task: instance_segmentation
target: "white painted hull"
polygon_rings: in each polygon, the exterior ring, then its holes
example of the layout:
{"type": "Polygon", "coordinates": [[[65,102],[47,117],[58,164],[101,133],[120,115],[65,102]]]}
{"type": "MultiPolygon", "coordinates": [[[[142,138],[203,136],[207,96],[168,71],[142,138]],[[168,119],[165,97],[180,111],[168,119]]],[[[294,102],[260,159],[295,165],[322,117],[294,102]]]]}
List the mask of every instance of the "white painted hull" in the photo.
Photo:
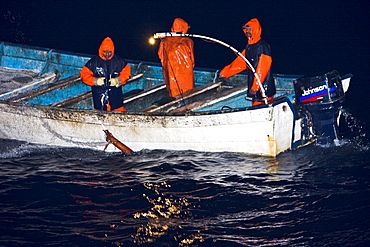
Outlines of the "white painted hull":
{"type": "MultiPolygon", "coordinates": [[[[300,139],[300,131],[295,128],[294,116],[288,102],[284,101],[276,105],[258,109],[209,114],[175,115],[166,116],[154,115],[133,115],[122,113],[57,108],[45,106],[24,105],[17,103],[0,103],[0,111],[2,123],[0,130],[0,137],[35,143],[55,146],[89,148],[102,151],[106,143],[103,129],[107,129],[119,140],[135,151],[147,149],[190,150],[213,152],[239,152],[270,156],[275,156],[282,152],[291,148],[293,139],[300,139]]],[[[118,151],[113,145],[109,145],[108,151],[118,151]]]]}

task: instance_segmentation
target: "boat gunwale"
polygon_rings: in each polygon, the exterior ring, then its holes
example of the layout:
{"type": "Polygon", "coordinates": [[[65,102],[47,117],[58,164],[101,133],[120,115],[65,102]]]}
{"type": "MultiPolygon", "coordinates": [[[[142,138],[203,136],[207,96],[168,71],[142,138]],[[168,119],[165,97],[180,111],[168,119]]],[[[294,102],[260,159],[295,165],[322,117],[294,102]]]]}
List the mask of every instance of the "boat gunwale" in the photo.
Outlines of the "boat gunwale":
{"type": "Polygon", "coordinates": [[[272,107],[283,102],[289,102],[292,104],[288,97],[284,96],[280,96],[277,100],[267,105],[263,104],[264,105],[253,106],[238,108],[234,108],[222,110],[206,111],[192,112],[180,113],[146,112],[131,112],[109,111],[101,111],[93,109],[67,108],[53,106],[47,105],[43,105],[33,104],[21,102],[17,102],[5,100],[0,100],[0,104],[11,105],[17,107],[36,108],[45,111],[45,110],[63,112],[68,112],[91,113],[92,115],[117,116],[139,116],[162,117],[174,117],[195,116],[214,115],[246,111],[259,109],[272,107]]]}

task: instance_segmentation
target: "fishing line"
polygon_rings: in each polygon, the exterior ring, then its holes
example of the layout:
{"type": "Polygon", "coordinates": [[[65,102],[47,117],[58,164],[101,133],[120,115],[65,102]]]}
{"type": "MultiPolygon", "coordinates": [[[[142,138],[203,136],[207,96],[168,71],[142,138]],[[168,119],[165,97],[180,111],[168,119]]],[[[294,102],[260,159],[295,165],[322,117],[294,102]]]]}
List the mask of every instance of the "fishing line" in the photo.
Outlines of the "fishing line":
{"type": "MultiPolygon", "coordinates": [[[[107,129],[104,125],[102,121],[99,119],[97,115],[95,115],[96,118],[100,124],[102,129],[105,134],[107,130],[107,129]]],[[[106,139],[106,144],[103,150],[101,151],[99,155],[102,155],[105,151],[108,146],[111,142],[110,143],[108,139],[106,139]]]]}
{"type": "Polygon", "coordinates": [[[96,118],[100,124],[104,133],[105,133],[106,137],[106,142],[107,142],[103,150],[100,154],[104,153],[109,144],[112,144],[117,148],[123,152],[127,154],[132,154],[133,152],[133,150],[128,147],[128,146],[124,144],[116,138],[113,135],[104,125],[102,121],[99,119],[97,115],[95,115],[96,118]]]}

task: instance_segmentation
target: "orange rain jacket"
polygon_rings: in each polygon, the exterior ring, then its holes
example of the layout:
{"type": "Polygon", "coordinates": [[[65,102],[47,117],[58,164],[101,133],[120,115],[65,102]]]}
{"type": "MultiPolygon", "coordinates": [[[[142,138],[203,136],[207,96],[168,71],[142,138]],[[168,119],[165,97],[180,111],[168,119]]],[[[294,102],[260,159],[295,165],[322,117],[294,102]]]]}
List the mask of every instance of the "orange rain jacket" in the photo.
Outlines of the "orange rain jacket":
{"type": "MultiPolygon", "coordinates": [[[[255,69],[256,72],[260,79],[266,94],[267,98],[272,99],[276,91],[275,84],[270,70],[272,62],[271,51],[270,47],[268,43],[261,39],[262,27],[257,19],[252,19],[243,26],[244,27],[249,26],[252,30],[252,37],[248,41],[246,48],[241,52],[248,60],[255,69]]],[[[232,63],[226,66],[222,69],[220,73],[220,77],[228,78],[243,71],[248,68],[247,64],[239,55],[232,63]]],[[[260,91],[260,87],[252,71],[249,69],[248,78],[248,88],[257,91],[256,95],[257,99],[263,99],[260,91]]],[[[245,33],[246,31],[244,28],[243,30],[245,33]]]]}
{"type": "MultiPolygon", "coordinates": [[[[166,37],[161,42],[159,46],[158,55],[161,61],[162,67],[162,71],[166,85],[167,90],[172,98],[173,97],[185,92],[194,88],[194,74],[193,69],[195,65],[194,59],[193,42],[189,37],[166,37]]],[[[176,18],[173,23],[171,30],[171,32],[180,32],[187,33],[189,26],[187,22],[180,18],[176,18]]]]}
{"type": "Polygon", "coordinates": [[[108,37],[103,40],[98,51],[98,56],[95,56],[89,60],[80,72],[80,79],[86,84],[92,87],[93,98],[94,104],[94,108],[98,110],[104,110],[125,111],[123,104],[122,85],[124,85],[130,76],[130,66],[125,60],[114,54],[114,42],[108,37]],[[118,78],[121,84],[118,88],[115,86],[110,86],[109,79],[112,78],[118,78]],[[104,77],[106,79],[106,83],[102,86],[95,86],[95,80],[100,77],[104,77]],[[112,51],[112,56],[106,59],[103,55],[103,51],[112,51]],[[102,99],[104,96],[106,100],[102,99]]]}

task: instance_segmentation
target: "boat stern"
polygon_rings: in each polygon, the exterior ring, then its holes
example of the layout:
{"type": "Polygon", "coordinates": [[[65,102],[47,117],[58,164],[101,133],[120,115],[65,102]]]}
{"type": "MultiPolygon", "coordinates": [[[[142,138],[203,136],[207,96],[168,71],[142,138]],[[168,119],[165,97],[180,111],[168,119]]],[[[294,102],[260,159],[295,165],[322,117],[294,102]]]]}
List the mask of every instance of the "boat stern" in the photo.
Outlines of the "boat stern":
{"type": "Polygon", "coordinates": [[[344,101],[344,92],[341,77],[337,71],[332,71],[321,75],[302,77],[294,81],[294,86],[296,97],[296,106],[300,116],[304,118],[302,123],[304,128],[302,133],[303,139],[311,139],[311,136],[315,138],[317,143],[321,145],[329,145],[335,143],[335,141],[339,139],[337,120],[339,113],[344,101]]]}

